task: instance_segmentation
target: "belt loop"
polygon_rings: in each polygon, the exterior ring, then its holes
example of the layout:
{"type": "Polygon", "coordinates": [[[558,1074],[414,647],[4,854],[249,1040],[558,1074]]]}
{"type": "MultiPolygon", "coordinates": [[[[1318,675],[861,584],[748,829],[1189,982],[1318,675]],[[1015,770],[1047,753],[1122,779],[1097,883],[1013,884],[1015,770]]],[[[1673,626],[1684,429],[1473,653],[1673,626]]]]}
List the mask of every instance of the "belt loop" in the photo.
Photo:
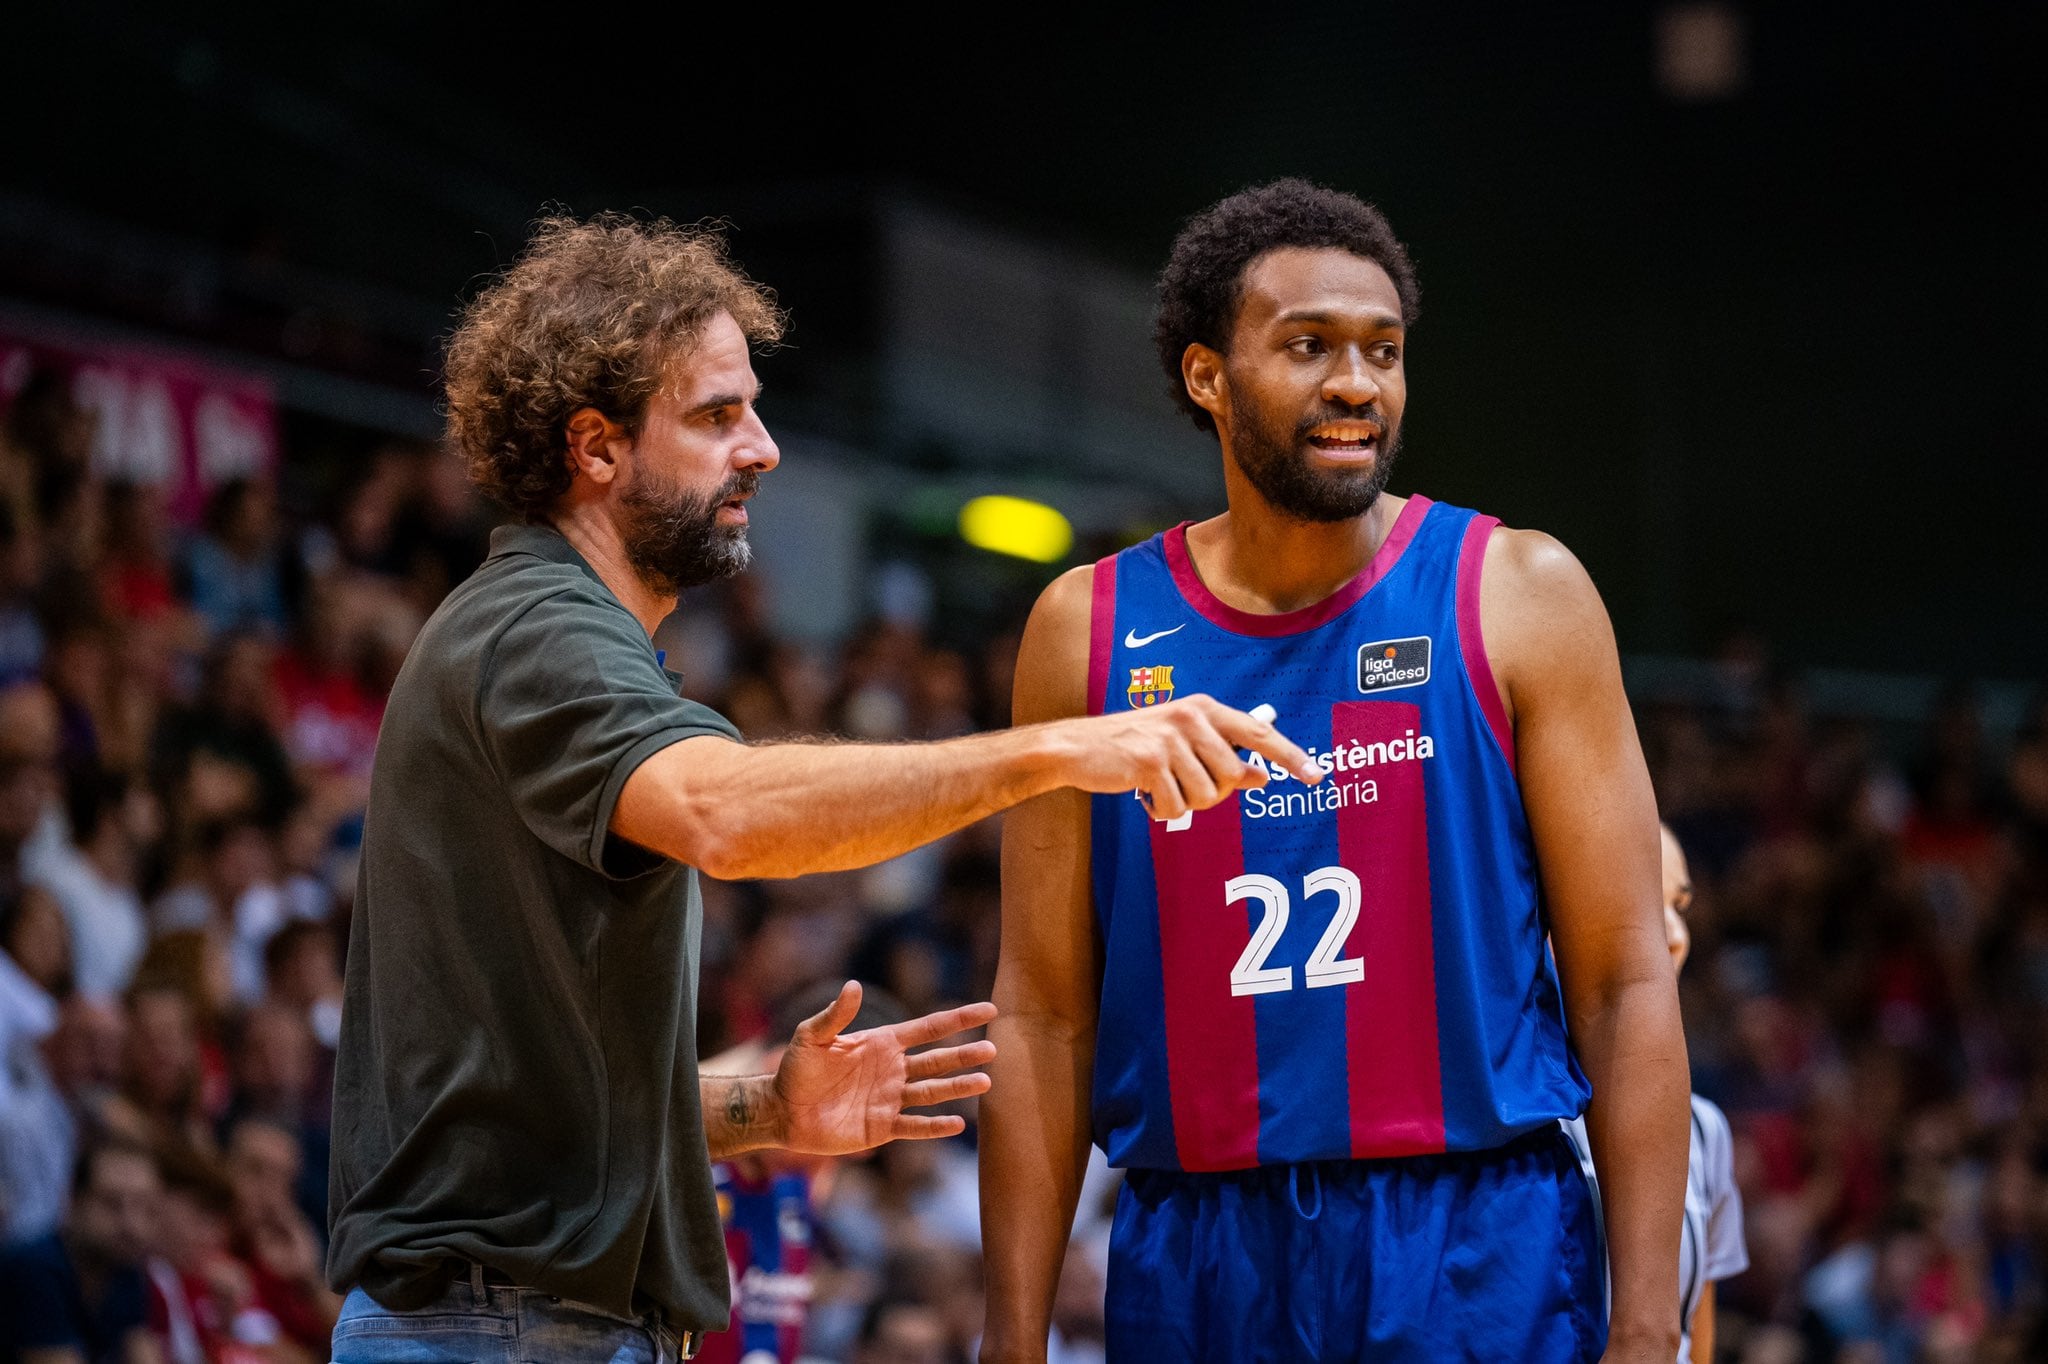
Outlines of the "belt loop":
{"type": "Polygon", "coordinates": [[[471,1261],[469,1276],[473,1307],[480,1309],[488,1306],[488,1293],[484,1279],[484,1267],[478,1261],[471,1261]]]}

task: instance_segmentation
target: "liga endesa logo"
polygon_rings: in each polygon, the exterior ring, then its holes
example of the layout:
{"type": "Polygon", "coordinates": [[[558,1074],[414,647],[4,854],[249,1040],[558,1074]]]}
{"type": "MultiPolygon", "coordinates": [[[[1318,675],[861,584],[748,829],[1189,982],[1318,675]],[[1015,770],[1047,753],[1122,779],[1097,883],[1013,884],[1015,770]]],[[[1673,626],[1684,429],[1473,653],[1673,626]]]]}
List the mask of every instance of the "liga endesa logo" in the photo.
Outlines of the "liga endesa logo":
{"type": "Polygon", "coordinates": [[[1380,641],[1361,646],[1358,656],[1358,685],[1361,692],[1369,694],[1427,683],[1430,675],[1431,640],[1428,636],[1380,641]]]}

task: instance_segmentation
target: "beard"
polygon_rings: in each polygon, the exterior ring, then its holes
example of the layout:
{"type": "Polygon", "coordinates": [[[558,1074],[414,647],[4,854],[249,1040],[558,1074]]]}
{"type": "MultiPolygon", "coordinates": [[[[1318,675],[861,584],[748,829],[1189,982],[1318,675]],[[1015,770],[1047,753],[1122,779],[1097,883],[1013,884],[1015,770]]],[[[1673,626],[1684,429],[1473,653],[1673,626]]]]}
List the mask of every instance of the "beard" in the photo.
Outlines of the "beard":
{"type": "Polygon", "coordinates": [[[744,525],[722,525],[716,517],[726,500],[754,492],[760,475],[752,470],[739,472],[716,488],[699,496],[655,476],[642,464],[621,494],[621,534],[629,561],[648,587],[663,596],[678,596],[683,590],[733,577],[749,566],[751,554],[744,525]]]}
{"type": "Polygon", "coordinates": [[[1243,400],[1241,385],[1230,386],[1231,449],[1239,468],[1260,495],[1279,512],[1300,520],[1327,523],[1353,519],[1369,511],[1387,484],[1399,445],[1399,427],[1390,427],[1377,409],[1330,405],[1304,416],[1289,432],[1278,432],[1243,400]],[[1362,468],[1317,469],[1303,452],[1311,429],[1331,421],[1365,421],[1378,427],[1377,449],[1371,465],[1362,468]]]}

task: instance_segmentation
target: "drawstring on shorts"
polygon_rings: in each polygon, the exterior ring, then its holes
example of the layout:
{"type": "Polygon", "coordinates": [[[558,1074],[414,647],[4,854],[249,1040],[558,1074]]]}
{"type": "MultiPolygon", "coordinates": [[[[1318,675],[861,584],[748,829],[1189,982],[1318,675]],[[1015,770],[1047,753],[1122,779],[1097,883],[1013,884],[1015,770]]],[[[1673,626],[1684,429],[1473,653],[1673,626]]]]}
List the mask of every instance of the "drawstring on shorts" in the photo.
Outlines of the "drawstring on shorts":
{"type": "Polygon", "coordinates": [[[1288,1178],[1288,1191],[1294,1209],[1303,1219],[1312,1221],[1319,1218],[1323,1204],[1323,1194],[1319,1168],[1313,1164],[1301,1164],[1290,1167],[1288,1178]],[[1302,1184],[1305,1180],[1313,1196],[1313,1209],[1303,1207],[1302,1184]]]}

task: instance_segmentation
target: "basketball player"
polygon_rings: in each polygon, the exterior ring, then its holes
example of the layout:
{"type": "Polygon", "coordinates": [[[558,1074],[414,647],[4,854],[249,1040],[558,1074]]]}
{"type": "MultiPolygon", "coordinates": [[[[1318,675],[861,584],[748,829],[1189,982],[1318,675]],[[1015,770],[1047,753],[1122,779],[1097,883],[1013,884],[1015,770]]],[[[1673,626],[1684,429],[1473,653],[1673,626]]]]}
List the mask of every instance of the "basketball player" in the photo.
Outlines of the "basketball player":
{"type": "MultiPolygon", "coordinates": [[[[1715,1284],[1749,1267],[1743,1231],[1743,1208],[1733,1169],[1732,1133],[1727,1117],[1711,1100],[1691,1095],[1690,1147],[1679,1263],[1679,1318],[1683,1335],[1677,1364],[1710,1364],[1714,1357],[1715,1284]]],[[[1687,917],[1694,892],[1685,856],[1671,828],[1661,825],[1664,926],[1674,976],[1682,970],[1691,947],[1687,917]]],[[[1582,1118],[1565,1125],[1583,1169],[1598,1196],[1598,1178],[1582,1118]]]]}
{"type": "Polygon", "coordinates": [[[547,222],[520,261],[472,304],[451,342],[445,371],[452,436],[476,481],[519,518],[493,533],[490,558],[428,619],[391,691],[372,777],[336,1067],[329,1276],[346,1298],[333,1342],[337,1364],[391,1364],[424,1358],[623,1363],[692,1354],[704,1331],[726,1325],[729,1278],[710,1161],[769,1146],[822,1156],[961,1131],[961,1118],[913,1111],[985,1090],[986,1041],[910,1053],[993,1015],[982,1003],[888,1026],[847,1032],[861,997],[853,983],[797,1029],[772,1074],[699,1079],[694,1028],[701,904],[694,868],[725,877],[776,877],[872,864],[1065,782],[1100,791],[1149,790],[1160,813],[1180,816],[1262,777],[1236,756],[1242,744],[1308,777],[1307,756],[1268,724],[1203,698],[1150,711],[920,745],[745,744],[727,720],[683,696],[650,639],[683,590],[744,568],[749,497],[780,455],[758,416],[750,348],[779,332],[780,313],[705,233],[611,217],[547,222]]]}
{"type": "Polygon", "coordinates": [[[1406,409],[1405,356],[1418,293],[1410,259],[1377,210],[1347,195],[1285,180],[1227,198],[1186,225],[1163,273],[1156,337],[1178,401],[1221,445],[1229,509],[1059,578],[1032,613],[1019,662],[1017,721],[1137,711],[1195,689],[1245,709],[1269,704],[1326,775],[1317,788],[1278,778],[1181,819],[1162,820],[1129,794],[1047,794],[1007,818],[995,1087],[983,1110],[984,1220],[990,1293],[984,1361],[1043,1360],[1048,1314],[1090,1136],[1127,1172],[1109,1251],[1109,1356],[1115,1360],[1580,1361],[1602,1355],[1602,1280],[1591,1198],[1558,1122],[1585,1108],[1609,1190],[1614,1305],[1604,1358],[1669,1364],[1677,1349],[1675,1264],[1685,1159],[1687,1063],[1656,904],[1656,817],[1605,611],[1584,570],[1555,540],[1423,497],[1384,493],[1406,409]]]}

